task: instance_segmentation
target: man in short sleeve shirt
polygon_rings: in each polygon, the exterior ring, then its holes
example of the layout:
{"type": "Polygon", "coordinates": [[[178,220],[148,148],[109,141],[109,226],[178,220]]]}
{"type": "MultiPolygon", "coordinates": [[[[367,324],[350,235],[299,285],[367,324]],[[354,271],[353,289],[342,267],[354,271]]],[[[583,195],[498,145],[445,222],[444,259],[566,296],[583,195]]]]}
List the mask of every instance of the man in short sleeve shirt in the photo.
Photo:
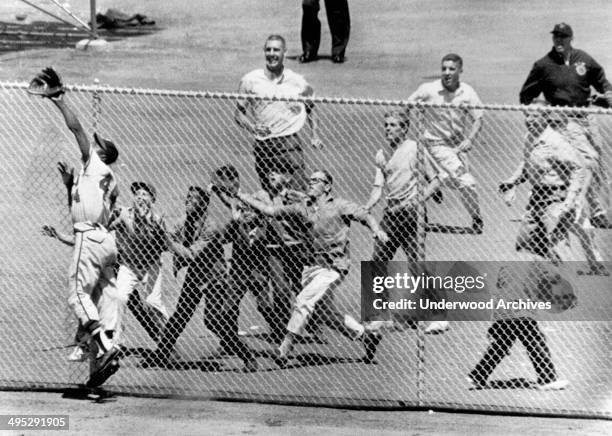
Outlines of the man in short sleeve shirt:
{"type": "MultiPolygon", "coordinates": [[[[472,228],[475,234],[480,234],[483,230],[483,223],[478,198],[475,179],[469,171],[466,154],[472,147],[482,125],[483,110],[477,109],[468,109],[432,107],[423,107],[421,139],[436,162],[448,174],[444,181],[459,190],[464,206],[472,218],[472,228]]],[[[441,79],[422,84],[408,99],[409,102],[420,102],[438,105],[445,104],[460,105],[458,104],[480,105],[481,101],[472,87],[464,82],[459,81],[463,66],[463,59],[458,54],[447,54],[442,58],[441,67],[442,71],[441,79]]]]}
{"type": "MultiPolygon", "coordinates": [[[[313,105],[297,101],[275,101],[251,98],[238,103],[234,118],[239,125],[254,136],[253,150],[255,159],[255,168],[263,188],[269,191],[268,176],[270,171],[289,174],[292,178],[295,189],[305,190],[307,184],[304,167],[303,143],[298,134],[308,119],[311,130],[311,146],[320,147],[321,143],[318,134],[313,105]]],[[[265,69],[257,69],[245,75],[239,84],[239,93],[250,94],[259,97],[314,97],[314,90],[303,77],[284,66],[286,47],[285,39],[279,35],[270,35],[266,41],[264,48],[266,63],[265,69]]]]}

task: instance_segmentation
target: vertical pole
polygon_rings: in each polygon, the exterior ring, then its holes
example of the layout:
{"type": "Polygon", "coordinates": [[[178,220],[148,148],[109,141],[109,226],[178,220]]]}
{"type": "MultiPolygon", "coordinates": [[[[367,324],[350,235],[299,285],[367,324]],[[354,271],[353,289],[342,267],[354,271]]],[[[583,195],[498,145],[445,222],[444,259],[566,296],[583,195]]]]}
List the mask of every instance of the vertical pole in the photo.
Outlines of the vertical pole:
{"type": "MultiPolygon", "coordinates": [[[[425,251],[426,223],[425,216],[426,213],[424,193],[426,184],[425,165],[425,155],[423,141],[419,138],[417,141],[417,165],[416,169],[417,173],[417,262],[425,262],[425,251]]],[[[418,320],[417,325],[417,401],[419,406],[423,406],[424,402],[423,398],[425,387],[425,327],[424,322],[418,320]]],[[[422,121],[420,118],[424,115],[419,111],[417,117],[420,125],[422,121]]],[[[408,109],[414,112],[415,108],[413,107],[408,109]]],[[[420,130],[420,126],[416,128],[420,130]]]]}
{"type": "Polygon", "coordinates": [[[91,29],[94,40],[98,38],[97,28],[96,15],[96,0],[90,0],[90,11],[91,29]]]}

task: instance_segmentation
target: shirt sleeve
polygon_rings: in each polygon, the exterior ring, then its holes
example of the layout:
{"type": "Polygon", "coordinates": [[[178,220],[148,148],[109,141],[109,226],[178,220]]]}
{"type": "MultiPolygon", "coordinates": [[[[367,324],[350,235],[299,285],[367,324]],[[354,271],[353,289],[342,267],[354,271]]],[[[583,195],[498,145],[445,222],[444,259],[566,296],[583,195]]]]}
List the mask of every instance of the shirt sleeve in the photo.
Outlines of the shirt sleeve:
{"type": "MultiPolygon", "coordinates": [[[[474,89],[470,87],[470,91],[468,97],[469,101],[467,102],[471,105],[473,105],[477,106],[482,105],[482,102],[474,89]]],[[[482,118],[484,114],[484,110],[482,109],[472,109],[470,112],[474,120],[477,120],[482,118]]]]}
{"type": "Polygon", "coordinates": [[[425,91],[425,84],[422,84],[417,88],[415,92],[414,92],[408,97],[407,101],[412,102],[423,102],[427,101],[427,94],[425,91]]]}
{"type": "Polygon", "coordinates": [[[534,99],[538,97],[542,91],[541,81],[543,77],[542,76],[542,72],[540,68],[536,62],[532,68],[527,78],[520,91],[519,95],[519,99],[521,104],[531,104],[534,99]]]}
{"type": "Polygon", "coordinates": [[[355,221],[364,221],[369,214],[367,210],[361,205],[345,200],[336,200],[340,202],[339,203],[338,208],[341,215],[355,221]]]}
{"type": "Polygon", "coordinates": [[[385,177],[383,172],[380,168],[376,168],[376,171],[374,179],[373,185],[377,187],[384,187],[385,183],[385,177]]]}
{"type": "Polygon", "coordinates": [[[596,62],[595,60],[591,59],[591,65],[589,69],[590,79],[590,83],[599,93],[603,93],[612,91],[612,85],[607,79],[603,67],[596,62]]]}

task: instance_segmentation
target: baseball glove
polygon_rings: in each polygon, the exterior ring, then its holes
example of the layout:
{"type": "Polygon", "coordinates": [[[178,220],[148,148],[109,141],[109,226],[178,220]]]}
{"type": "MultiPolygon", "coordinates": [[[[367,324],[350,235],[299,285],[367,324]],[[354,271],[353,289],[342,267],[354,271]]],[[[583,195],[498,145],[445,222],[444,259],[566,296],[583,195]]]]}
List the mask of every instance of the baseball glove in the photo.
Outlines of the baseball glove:
{"type": "Polygon", "coordinates": [[[609,108],[611,107],[610,102],[612,99],[612,95],[611,95],[607,93],[605,94],[595,94],[591,96],[589,100],[590,100],[591,105],[600,107],[605,108],[609,108]]]}
{"type": "Polygon", "coordinates": [[[55,98],[61,96],[65,91],[65,89],[61,78],[57,72],[51,67],[46,67],[31,80],[26,92],[34,95],[38,95],[49,98],[55,98]]]}

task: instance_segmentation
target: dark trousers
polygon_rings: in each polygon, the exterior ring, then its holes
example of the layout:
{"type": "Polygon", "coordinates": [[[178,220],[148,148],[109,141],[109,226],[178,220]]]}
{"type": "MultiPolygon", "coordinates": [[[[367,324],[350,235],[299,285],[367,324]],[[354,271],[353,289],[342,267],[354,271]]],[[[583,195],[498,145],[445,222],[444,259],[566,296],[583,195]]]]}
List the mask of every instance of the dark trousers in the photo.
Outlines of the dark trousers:
{"type": "Polygon", "coordinates": [[[134,290],[128,297],[127,306],[130,311],[149,336],[156,342],[158,341],[166,321],[164,315],[155,308],[146,306],[138,290],[134,290]]]}
{"type": "Polygon", "coordinates": [[[237,322],[235,326],[232,319],[226,318],[223,314],[227,284],[224,280],[215,278],[207,282],[201,278],[205,273],[193,265],[188,268],[175,311],[168,321],[160,338],[158,350],[168,356],[172,351],[178,339],[193,316],[206,290],[207,298],[205,314],[205,324],[219,339],[222,347],[231,354],[235,354],[244,361],[253,359],[252,352],[238,335],[237,322]]]}
{"type": "MultiPolygon", "coordinates": [[[[388,242],[375,241],[372,261],[376,262],[373,276],[377,276],[381,277],[389,275],[387,267],[388,262],[392,261],[399,247],[404,251],[408,262],[416,262],[418,259],[417,241],[418,222],[417,209],[413,207],[404,207],[406,208],[385,209],[382,220],[380,224],[382,230],[386,232],[389,238],[388,242]]],[[[388,299],[388,293],[384,292],[378,296],[386,302],[388,299]]],[[[382,315],[378,314],[377,319],[388,319],[390,314],[382,315]]]]}
{"type": "Polygon", "coordinates": [[[297,134],[287,136],[268,139],[263,141],[257,140],[254,145],[255,168],[263,190],[270,191],[268,176],[270,172],[274,171],[291,176],[291,187],[301,191],[305,191],[307,186],[307,178],[305,172],[305,167],[304,158],[301,141],[297,134]]]}
{"type": "MultiPolygon", "coordinates": [[[[348,4],[348,0],[325,0],[325,5],[329,27],[332,39],[332,56],[344,56],[346,48],[348,44],[350,31],[350,18],[348,4]]],[[[302,47],[304,53],[309,53],[313,56],[317,55],[320,46],[321,24],[318,15],[320,4],[319,0],[304,0],[302,5],[303,11],[301,33],[302,47]]]]}
{"type": "Polygon", "coordinates": [[[556,381],[556,372],[545,337],[538,325],[536,320],[528,317],[512,318],[495,321],[488,331],[491,342],[484,355],[470,374],[475,380],[486,381],[497,366],[509,352],[515,341],[519,340],[526,349],[530,360],[537,374],[539,385],[556,381]]]}

